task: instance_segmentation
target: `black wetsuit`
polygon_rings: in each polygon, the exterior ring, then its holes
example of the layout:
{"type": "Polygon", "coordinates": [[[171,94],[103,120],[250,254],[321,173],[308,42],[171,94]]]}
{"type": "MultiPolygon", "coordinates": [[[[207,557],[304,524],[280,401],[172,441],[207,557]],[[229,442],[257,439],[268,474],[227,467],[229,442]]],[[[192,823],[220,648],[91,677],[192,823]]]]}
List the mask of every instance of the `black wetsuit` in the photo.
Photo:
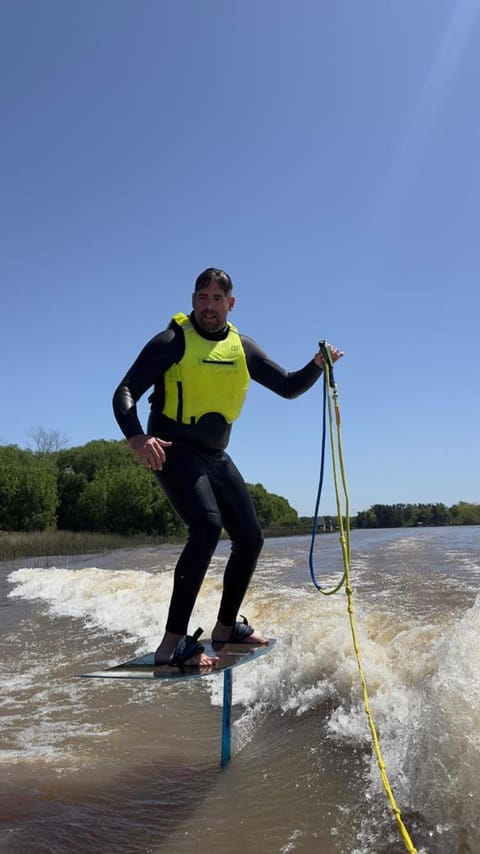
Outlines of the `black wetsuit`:
{"type": "MultiPolygon", "coordinates": [[[[189,537],[176,567],[173,592],[166,627],[168,631],[184,635],[200,588],[224,526],[231,540],[231,553],[225,570],[223,592],[218,618],[224,626],[233,626],[263,544],[263,536],[250,495],[242,476],[225,450],[229,441],[231,426],[220,413],[207,413],[194,424],[179,423],[162,414],[164,398],[163,374],[183,357],[185,345],[184,332],[173,321],[168,328],[154,337],[142,351],[116,390],[113,399],[115,417],[126,438],[145,433],[137,416],[136,403],[149,388],[155,387],[150,397],[151,409],[147,433],[173,442],[166,450],[166,459],[163,469],[155,473],[168,499],[188,527],[189,537]]],[[[289,373],[269,359],[252,339],[240,335],[251,379],[285,398],[295,398],[310,388],[322,373],[313,360],[297,372],[289,373]]],[[[228,336],[228,327],[216,334],[209,334],[200,329],[192,312],[190,319],[195,329],[201,336],[210,340],[220,340],[228,336]]]]}

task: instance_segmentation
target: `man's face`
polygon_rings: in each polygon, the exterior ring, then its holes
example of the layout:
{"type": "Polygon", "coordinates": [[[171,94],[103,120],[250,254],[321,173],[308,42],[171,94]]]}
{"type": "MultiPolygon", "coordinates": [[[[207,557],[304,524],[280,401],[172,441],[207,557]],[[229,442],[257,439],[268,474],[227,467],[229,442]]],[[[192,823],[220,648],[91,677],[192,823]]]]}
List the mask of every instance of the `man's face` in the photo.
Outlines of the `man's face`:
{"type": "Polygon", "coordinates": [[[226,296],[218,284],[215,280],[211,280],[207,287],[193,294],[192,303],[195,318],[200,328],[209,333],[214,333],[222,330],[225,326],[228,312],[233,308],[234,302],[234,297],[230,296],[226,296]]]}

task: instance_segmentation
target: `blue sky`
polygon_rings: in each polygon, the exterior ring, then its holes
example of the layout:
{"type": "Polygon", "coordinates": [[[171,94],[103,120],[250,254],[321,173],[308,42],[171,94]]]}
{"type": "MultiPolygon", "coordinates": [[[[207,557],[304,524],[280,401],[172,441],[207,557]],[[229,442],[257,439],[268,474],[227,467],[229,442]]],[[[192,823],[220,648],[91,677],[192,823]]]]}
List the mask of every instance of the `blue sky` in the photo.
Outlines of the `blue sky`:
{"type": "MultiPolygon", "coordinates": [[[[179,310],[189,310],[194,277],[208,265],[225,267],[235,283],[236,305],[230,319],[291,371],[310,359],[322,337],[347,351],[335,372],[340,398],[344,450],[352,513],[378,503],[480,500],[478,447],[480,148],[480,5],[474,0],[361,0],[295,0],[183,0],[3,0],[0,7],[1,155],[0,340],[3,383],[0,442],[27,446],[32,427],[62,431],[72,445],[121,437],[111,411],[111,393],[141,348],[179,310]]],[[[247,479],[287,498],[301,514],[312,514],[317,489],[321,426],[321,384],[297,401],[283,401],[253,383],[244,412],[235,429],[229,450],[247,479]]],[[[331,479],[327,477],[322,511],[333,512],[331,479]]]]}

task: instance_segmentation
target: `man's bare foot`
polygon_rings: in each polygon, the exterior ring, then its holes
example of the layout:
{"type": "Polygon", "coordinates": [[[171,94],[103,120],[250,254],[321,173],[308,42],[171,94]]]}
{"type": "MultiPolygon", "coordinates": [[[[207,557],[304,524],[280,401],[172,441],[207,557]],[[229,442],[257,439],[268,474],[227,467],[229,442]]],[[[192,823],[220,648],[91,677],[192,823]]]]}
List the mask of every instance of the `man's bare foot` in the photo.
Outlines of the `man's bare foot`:
{"type": "MultiPolygon", "coordinates": [[[[167,631],[154,655],[155,665],[166,665],[170,664],[175,652],[178,643],[185,636],[167,631]]],[[[182,665],[187,667],[210,668],[216,665],[218,661],[218,656],[209,656],[203,652],[197,652],[187,659],[182,661],[182,665]]]]}
{"type": "MultiPolygon", "coordinates": [[[[218,644],[227,643],[240,643],[258,645],[268,645],[269,641],[260,635],[260,633],[255,630],[248,634],[246,631],[243,637],[240,629],[240,636],[235,637],[234,627],[228,627],[217,621],[212,633],[212,643],[218,644]]],[[[248,626],[248,623],[241,623],[239,627],[248,626]]]]}

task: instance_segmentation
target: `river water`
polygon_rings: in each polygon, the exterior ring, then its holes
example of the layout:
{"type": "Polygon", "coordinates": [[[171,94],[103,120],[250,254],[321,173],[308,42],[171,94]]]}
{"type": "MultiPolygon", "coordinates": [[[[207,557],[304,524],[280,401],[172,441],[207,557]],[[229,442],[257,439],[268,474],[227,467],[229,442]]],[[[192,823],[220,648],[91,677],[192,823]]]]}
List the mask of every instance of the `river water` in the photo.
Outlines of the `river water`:
{"type": "MultiPolygon", "coordinates": [[[[308,565],[309,537],[267,540],[243,609],[251,623],[279,642],[268,656],[234,671],[232,762],[220,769],[222,678],[211,675],[181,683],[81,679],[77,676],[152,650],[161,638],[179,546],[118,551],[106,555],[34,560],[0,564],[1,728],[0,745],[0,851],[4,854],[97,854],[212,854],[288,854],[388,854],[406,850],[383,788],[365,714],[349,624],[345,592],[323,597],[310,581],[308,565]]],[[[480,853],[480,527],[352,531],[352,583],[360,652],[387,774],[402,817],[417,850],[434,854],[480,853]]],[[[207,637],[215,620],[228,544],[221,542],[203,587],[190,629],[203,626],[207,637]]],[[[328,587],[341,576],[342,558],[337,534],[317,537],[315,561],[320,582],[328,587]]]]}

